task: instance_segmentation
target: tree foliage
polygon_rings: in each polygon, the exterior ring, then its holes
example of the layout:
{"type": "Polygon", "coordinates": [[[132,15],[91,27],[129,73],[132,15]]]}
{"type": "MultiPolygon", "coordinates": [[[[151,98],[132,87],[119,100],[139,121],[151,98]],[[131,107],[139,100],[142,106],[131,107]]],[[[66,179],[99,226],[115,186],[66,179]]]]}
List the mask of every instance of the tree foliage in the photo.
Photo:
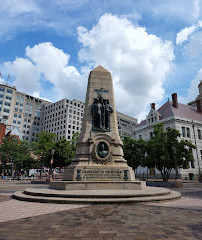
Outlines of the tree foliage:
{"type": "Polygon", "coordinates": [[[146,162],[145,163],[146,157],[146,143],[145,141],[141,139],[137,140],[131,138],[127,136],[125,136],[123,140],[123,146],[124,156],[127,161],[128,165],[134,169],[135,169],[139,166],[145,166],[146,162]]]}
{"type": "Polygon", "coordinates": [[[55,149],[54,158],[54,162],[53,167],[61,167],[68,166],[71,162],[71,160],[75,157],[76,143],[76,142],[78,138],[78,133],[75,133],[70,141],[69,141],[64,138],[60,140],[56,141],[54,148],[55,149]]]}
{"type": "Polygon", "coordinates": [[[52,158],[51,154],[51,150],[54,149],[54,156],[53,167],[63,167],[69,165],[74,156],[75,156],[76,142],[78,138],[78,133],[75,133],[70,141],[68,141],[64,138],[56,141],[55,140],[56,135],[52,133],[40,132],[38,136],[38,142],[34,143],[35,153],[37,155],[38,155],[41,162],[41,166],[43,165],[47,167],[51,166],[50,165],[50,159],[52,158]]]}
{"type": "Polygon", "coordinates": [[[3,139],[1,144],[0,147],[0,153],[1,161],[3,166],[1,167],[5,170],[7,167],[7,163],[13,163],[13,168],[16,170],[24,169],[28,169],[34,166],[34,162],[35,163],[32,157],[31,157],[29,145],[26,141],[22,141],[13,136],[11,136],[3,139]]]}
{"type": "Polygon", "coordinates": [[[38,138],[38,142],[35,142],[34,145],[34,152],[38,157],[40,164],[41,171],[40,172],[40,177],[42,177],[42,168],[45,163],[47,165],[48,160],[50,163],[51,155],[51,149],[54,149],[55,143],[55,139],[56,135],[53,133],[48,133],[44,131],[40,131],[37,136],[38,138]]]}
{"type": "Polygon", "coordinates": [[[180,135],[179,131],[175,129],[169,128],[164,132],[163,124],[157,124],[154,126],[153,135],[147,143],[141,139],[137,140],[132,139],[129,137],[125,137],[123,143],[124,141],[124,155],[127,160],[129,165],[135,169],[139,166],[151,168],[157,168],[161,173],[163,181],[168,181],[172,168],[176,169],[176,176],[178,173],[178,168],[189,168],[189,162],[193,162],[194,160],[192,151],[195,147],[189,140],[179,139],[180,135]]]}

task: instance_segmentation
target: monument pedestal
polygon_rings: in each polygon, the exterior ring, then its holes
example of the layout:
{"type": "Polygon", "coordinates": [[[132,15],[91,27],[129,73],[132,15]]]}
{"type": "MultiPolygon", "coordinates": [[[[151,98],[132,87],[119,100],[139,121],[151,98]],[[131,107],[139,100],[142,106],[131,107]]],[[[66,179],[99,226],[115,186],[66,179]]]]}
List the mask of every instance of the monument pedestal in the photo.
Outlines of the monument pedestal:
{"type": "Polygon", "coordinates": [[[92,182],[97,181],[125,181],[134,181],[135,179],[134,173],[133,169],[127,166],[126,167],[120,166],[121,167],[115,166],[117,167],[111,166],[94,166],[90,165],[92,166],[74,166],[66,167],[63,177],[64,182],[65,181],[92,181],[92,182]]]}

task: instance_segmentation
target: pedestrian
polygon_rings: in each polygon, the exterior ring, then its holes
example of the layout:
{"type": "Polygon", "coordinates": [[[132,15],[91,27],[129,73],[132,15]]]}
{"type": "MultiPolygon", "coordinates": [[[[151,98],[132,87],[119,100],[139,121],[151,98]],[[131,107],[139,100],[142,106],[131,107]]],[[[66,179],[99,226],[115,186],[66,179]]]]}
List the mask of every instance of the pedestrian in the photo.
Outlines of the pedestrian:
{"type": "Polygon", "coordinates": [[[6,177],[5,179],[5,174],[3,170],[1,176],[2,182],[6,182],[5,181],[6,177]]]}
{"type": "Polygon", "coordinates": [[[1,178],[2,183],[4,179],[2,178],[4,178],[4,174],[2,170],[1,177],[1,178]]]}
{"type": "Polygon", "coordinates": [[[4,178],[4,182],[6,182],[7,176],[7,171],[5,169],[3,180],[4,178]]]}

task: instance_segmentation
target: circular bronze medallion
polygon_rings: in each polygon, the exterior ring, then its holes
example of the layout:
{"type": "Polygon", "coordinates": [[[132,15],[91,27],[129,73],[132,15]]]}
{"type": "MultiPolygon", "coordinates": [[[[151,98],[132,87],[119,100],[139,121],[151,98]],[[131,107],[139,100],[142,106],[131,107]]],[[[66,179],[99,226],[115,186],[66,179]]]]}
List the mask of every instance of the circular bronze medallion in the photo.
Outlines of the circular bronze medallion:
{"type": "Polygon", "coordinates": [[[107,144],[103,141],[102,141],[98,143],[97,148],[97,155],[101,158],[105,158],[109,153],[109,148],[107,144]]]}
{"type": "Polygon", "coordinates": [[[109,163],[112,159],[112,154],[111,149],[109,144],[106,140],[102,139],[104,140],[98,141],[96,142],[93,147],[92,152],[92,160],[100,164],[105,164],[109,163]]]}

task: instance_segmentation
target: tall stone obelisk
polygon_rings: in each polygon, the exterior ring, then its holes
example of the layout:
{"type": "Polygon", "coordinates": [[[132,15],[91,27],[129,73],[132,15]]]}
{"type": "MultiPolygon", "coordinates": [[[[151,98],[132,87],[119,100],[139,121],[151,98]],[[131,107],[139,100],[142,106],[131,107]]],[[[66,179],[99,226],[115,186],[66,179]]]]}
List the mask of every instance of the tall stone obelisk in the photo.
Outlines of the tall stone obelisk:
{"type": "Polygon", "coordinates": [[[75,160],[74,158],[70,166],[66,167],[63,177],[63,180],[70,181],[134,181],[135,179],[133,170],[128,166],[126,161],[123,156],[123,144],[120,138],[118,131],[115,103],[111,73],[101,66],[99,66],[92,70],[89,74],[84,113],[82,127],[77,144],[75,160]]]}

